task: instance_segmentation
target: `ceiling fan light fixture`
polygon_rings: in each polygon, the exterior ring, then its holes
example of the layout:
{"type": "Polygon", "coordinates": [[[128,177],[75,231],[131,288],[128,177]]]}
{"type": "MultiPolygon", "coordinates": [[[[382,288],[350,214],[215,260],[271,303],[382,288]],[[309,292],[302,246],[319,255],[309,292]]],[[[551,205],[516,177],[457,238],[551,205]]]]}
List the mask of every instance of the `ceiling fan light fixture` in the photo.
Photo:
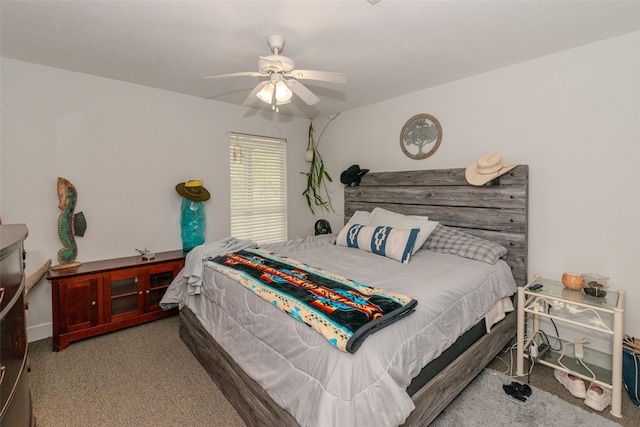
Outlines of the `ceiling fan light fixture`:
{"type": "Polygon", "coordinates": [[[272,103],[275,88],[272,83],[267,83],[269,84],[264,85],[262,89],[258,92],[256,96],[262,101],[268,104],[272,103]]]}
{"type": "Polygon", "coordinates": [[[292,95],[292,91],[288,87],[285,81],[279,81],[275,86],[275,97],[279,104],[287,103],[291,101],[292,95]]]}
{"type": "MultiPolygon", "coordinates": [[[[299,80],[314,80],[335,83],[346,84],[346,77],[341,73],[311,70],[301,70],[295,69],[295,64],[292,59],[282,55],[282,49],[285,43],[284,37],[280,35],[271,35],[266,39],[272,54],[265,56],[260,56],[258,60],[258,72],[239,72],[208,76],[203,79],[211,79],[246,76],[255,77],[269,77],[259,82],[250,92],[241,105],[246,106],[253,106],[257,98],[277,111],[277,107],[291,102],[293,95],[297,96],[300,100],[310,106],[317,103],[321,100],[299,80]]],[[[370,0],[377,2],[378,0],[370,0]]]]}

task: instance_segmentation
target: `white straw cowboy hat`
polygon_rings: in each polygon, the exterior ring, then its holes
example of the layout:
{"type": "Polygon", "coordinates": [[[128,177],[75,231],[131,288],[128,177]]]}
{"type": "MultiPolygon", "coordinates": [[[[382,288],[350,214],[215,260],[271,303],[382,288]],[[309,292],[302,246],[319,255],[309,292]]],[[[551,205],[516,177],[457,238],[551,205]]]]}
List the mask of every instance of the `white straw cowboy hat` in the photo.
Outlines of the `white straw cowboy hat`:
{"type": "Polygon", "coordinates": [[[507,160],[503,160],[499,154],[491,153],[480,158],[477,162],[470,165],[466,168],[465,177],[469,184],[477,186],[481,186],[515,168],[518,164],[513,161],[507,160]]]}

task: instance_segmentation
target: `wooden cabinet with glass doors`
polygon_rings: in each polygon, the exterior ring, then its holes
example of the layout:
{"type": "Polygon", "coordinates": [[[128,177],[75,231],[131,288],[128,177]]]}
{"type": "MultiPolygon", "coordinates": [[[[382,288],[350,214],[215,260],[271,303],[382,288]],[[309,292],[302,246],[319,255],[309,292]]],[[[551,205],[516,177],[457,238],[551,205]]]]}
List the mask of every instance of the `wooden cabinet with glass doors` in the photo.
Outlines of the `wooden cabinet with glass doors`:
{"type": "Polygon", "coordinates": [[[71,342],[154,320],[176,313],[176,309],[165,312],[161,310],[159,303],[165,291],[184,265],[184,253],[180,250],[158,253],[153,260],[144,260],[138,256],[85,263],[75,268],[58,270],[50,269],[46,278],[52,282],[53,339],[53,351],[64,350],[71,342]]]}

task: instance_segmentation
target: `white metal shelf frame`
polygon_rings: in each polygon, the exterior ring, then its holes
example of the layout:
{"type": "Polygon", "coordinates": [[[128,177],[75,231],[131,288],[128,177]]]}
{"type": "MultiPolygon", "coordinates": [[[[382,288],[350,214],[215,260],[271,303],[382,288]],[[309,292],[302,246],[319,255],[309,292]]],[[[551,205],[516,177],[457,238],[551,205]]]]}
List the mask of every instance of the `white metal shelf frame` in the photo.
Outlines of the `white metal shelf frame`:
{"type": "MultiPolygon", "coordinates": [[[[624,326],[624,290],[607,290],[607,297],[597,298],[585,295],[580,291],[571,291],[565,288],[560,282],[542,278],[536,274],[531,282],[523,287],[518,288],[517,360],[516,373],[519,377],[525,375],[524,369],[525,349],[538,333],[540,317],[551,319],[611,335],[612,339],[612,351],[611,355],[612,363],[610,382],[606,381],[607,374],[601,374],[595,379],[582,373],[568,369],[557,362],[557,357],[542,358],[537,362],[567,372],[612,390],[611,414],[621,418],[622,363],[622,345],[624,326]],[[593,312],[600,321],[593,324],[588,324],[565,317],[549,314],[548,307],[566,308],[570,315],[573,310],[577,315],[589,311],[593,312]],[[525,338],[525,322],[527,313],[532,316],[532,332],[531,337],[525,338]],[[600,313],[613,317],[613,329],[609,328],[601,318],[600,313]],[[540,283],[544,286],[538,290],[529,290],[534,283],[540,283]]],[[[572,358],[566,355],[564,357],[572,358]]]]}

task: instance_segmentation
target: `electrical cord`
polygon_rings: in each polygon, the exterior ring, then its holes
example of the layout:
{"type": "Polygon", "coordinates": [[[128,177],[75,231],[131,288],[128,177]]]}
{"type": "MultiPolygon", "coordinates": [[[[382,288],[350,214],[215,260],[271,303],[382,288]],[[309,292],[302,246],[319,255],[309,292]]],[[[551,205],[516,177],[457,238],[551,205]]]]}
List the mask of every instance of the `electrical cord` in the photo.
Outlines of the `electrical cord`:
{"type": "MultiPolygon", "coordinates": [[[[503,353],[508,353],[510,361],[509,362],[505,361],[501,356],[495,356],[500,360],[506,365],[507,371],[500,372],[510,378],[516,378],[521,377],[513,374],[513,369],[514,371],[513,364],[514,360],[513,353],[517,346],[517,342],[514,343],[503,350],[503,353]]],[[[530,356],[528,359],[530,363],[529,369],[526,375],[529,376],[533,368],[534,363],[532,363],[530,356]]],[[[523,340],[523,345],[525,345],[529,339],[526,336],[523,340]]]]}
{"type": "MultiPolygon", "coordinates": [[[[547,344],[552,351],[560,351],[561,349],[561,347],[557,348],[553,348],[547,335],[544,330],[540,329],[538,332],[542,335],[543,339],[543,342],[547,344]]],[[[560,336],[559,335],[556,327],[556,337],[560,336]]]]}
{"type": "MultiPolygon", "coordinates": [[[[555,319],[549,318],[555,330],[556,335],[554,336],[559,337],[559,332],[556,324],[554,320],[555,319]]],[[[547,308],[547,314],[551,315],[550,314],[551,305],[548,305],[547,308]]],[[[550,348],[555,351],[559,351],[560,349],[561,348],[556,349],[550,348]]]]}
{"type": "MultiPolygon", "coordinates": [[[[591,308],[581,309],[574,305],[570,304],[565,305],[563,304],[549,304],[546,299],[542,298],[548,304],[540,304],[538,297],[530,306],[535,311],[544,311],[543,305],[546,305],[546,311],[549,316],[552,307],[561,310],[565,308],[573,315],[586,312],[592,312],[595,316],[588,322],[596,326],[601,327],[611,332],[611,330],[604,322],[597,311],[591,308]]],[[[567,345],[584,344],[590,342],[586,339],[562,343],[558,328],[553,318],[549,317],[549,319],[554,328],[558,344],[560,344],[560,348],[553,348],[548,337],[544,330],[540,329],[536,331],[531,339],[527,338],[524,339],[524,346],[528,342],[532,342],[536,334],[540,334],[542,342],[548,346],[551,351],[562,351],[557,361],[558,365],[570,372],[575,372],[563,365],[562,360],[565,355],[567,345]]],[[[596,376],[592,370],[585,364],[581,351],[574,350],[576,358],[583,367],[588,371],[591,376],[590,380],[596,380],[596,376]]],[[[527,383],[531,378],[529,378],[537,359],[529,354],[528,358],[530,366],[527,376],[527,383]]],[[[511,365],[507,364],[511,373],[512,367],[513,357],[511,357],[511,365]]],[[[514,350],[512,345],[509,350],[514,350]]]]}
{"type": "MultiPolygon", "coordinates": [[[[558,364],[565,369],[570,372],[575,372],[567,367],[562,363],[562,360],[565,355],[567,345],[571,345],[582,344],[588,343],[589,341],[585,339],[578,341],[567,342],[563,343],[562,349],[562,353],[558,359],[558,364]]],[[[590,380],[596,380],[596,376],[592,370],[585,364],[582,357],[576,357],[582,366],[589,372],[591,376],[590,380]]]]}
{"type": "MultiPolygon", "coordinates": [[[[544,331],[540,329],[535,333],[540,333],[543,342],[547,344],[552,351],[562,351],[557,361],[558,365],[570,372],[574,372],[565,366],[562,362],[566,352],[566,346],[569,345],[584,344],[589,342],[585,339],[578,341],[574,341],[561,343],[559,336],[560,335],[555,321],[551,318],[549,318],[555,330],[557,341],[561,344],[561,348],[553,348],[547,335],[544,331]]],[[[604,323],[597,312],[592,309],[579,310],[576,306],[569,305],[565,308],[573,315],[587,311],[592,311],[598,319],[594,318],[593,320],[610,330],[604,323]]],[[[582,357],[576,357],[580,364],[588,371],[591,376],[590,380],[596,380],[596,376],[592,370],[585,364],[582,357]]],[[[531,369],[535,363],[535,359],[530,356],[531,369]]],[[[552,307],[549,303],[547,306],[547,314],[549,314],[552,307]]],[[[564,307],[560,307],[561,310],[564,307]]],[[[529,375],[531,370],[530,368],[529,375]]]]}
{"type": "MultiPolygon", "coordinates": [[[[597,326],[601,326],[610,331],[611,330],[603,321],[598,312],[590,308],[584,309],[579,309],[573,305],[567,304],[566,308],[570,313],[574,315],[585,312],[590,312],[594,313],[596,317],[589,322],[597,326]]],[[[562,360],[565,355],[567,345],[574,345],[574,350],[577,343],[581,345],[590,342],[584,338],[583,340],[562,343],[561,350],[562,350],[557,362],[559,365],[568,371],[572,372],[572,370],[566,367],[562,362],[562,360]]],[[[576,358],[583,367],[588,371],[591,376],[590,380],[596,380],[596,376],[592,370],[587,366],[583,360],[583,357],[576,356],[576,358]]],[[[556,324],[552,318],[549,319],[554,327],[559,344],[560,342],[558,329],[556,324]]],[[[544,331],[540,330],[549,345],[549,341],[544,331]]],[[[550,314],[551,305],[547,305],[547,314],[550,314]]],[[[558,351],[559,349],[555,349],[550,346],[551,350],[558,351]]]]}
{"type": "MultiPolygon", "coordinates": [[[[509,353],[510,357],[510,362],[505,361],[504,359],[499,356],[496,356],[496,358],[503,362],[506,366],[506,370],[504,371],[499,372],[504,375],[512,379],[521,377],[518,375],[513,374],[513,358],[511,353],[509,353]]],[[[529,382],[529,375],[531,374],[533,367],[533,363],[531,363],[528,371],[526,374],[528,379],[527,382],[529,382]]]]}

